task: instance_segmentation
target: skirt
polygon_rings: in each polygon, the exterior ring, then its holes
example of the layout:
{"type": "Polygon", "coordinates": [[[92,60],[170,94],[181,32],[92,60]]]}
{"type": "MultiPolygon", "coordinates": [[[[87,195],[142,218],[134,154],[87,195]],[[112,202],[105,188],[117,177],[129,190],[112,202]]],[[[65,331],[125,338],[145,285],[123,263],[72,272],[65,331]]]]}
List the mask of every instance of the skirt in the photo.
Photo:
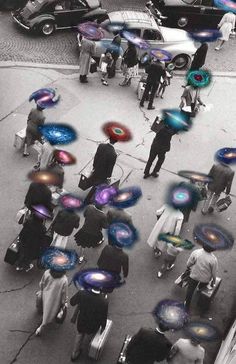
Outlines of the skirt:
{"type": "Polygon", "coordinates": [[[220,30],[222,34],[222,36],[218,39],[224,41],[228,41],[229,39],[230,34],[232,29],[232,23],[225,23],[221,26],[220,30]]]}
{"type": "Polygon", "coordinates": [[[92,247],[92,248],[96,247],[103,238],[103,236],[101,232],[97,235],[94,235],[83,230],[83,228],[76,233],[74,237],[77,245],[84,248],[88,248],[92,247]]]}

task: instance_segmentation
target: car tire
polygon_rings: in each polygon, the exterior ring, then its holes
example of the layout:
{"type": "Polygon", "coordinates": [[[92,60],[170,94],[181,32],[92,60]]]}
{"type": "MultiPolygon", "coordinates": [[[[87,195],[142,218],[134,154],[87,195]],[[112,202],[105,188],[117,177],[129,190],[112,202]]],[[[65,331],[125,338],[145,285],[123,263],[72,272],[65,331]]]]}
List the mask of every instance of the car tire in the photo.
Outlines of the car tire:
{"type": "Polygon", "coordinates": [[[177,56],[172,60],[172,64],[173,62],[175,66],[175,70],[176,69],[180,70],[186,68],[188,65],[190,61],[190,57],[188,55],[184,54],[181,54],[177,56]]]}
{"type": "Polygon", "coordinates": [[[53,21],[49,20],[47,21],[45,21],[38,26],[38,29],[41,34],[45,36],[49,36],[53,34],[55,30],[55,23],[53,21]]]}
{"type": "Polygon", "coordinates": [[[177,23],[178,27],[183,28],[185,28],[188,24],[189,21],[187,17],[182,17],[178,19],[177,23]]]}

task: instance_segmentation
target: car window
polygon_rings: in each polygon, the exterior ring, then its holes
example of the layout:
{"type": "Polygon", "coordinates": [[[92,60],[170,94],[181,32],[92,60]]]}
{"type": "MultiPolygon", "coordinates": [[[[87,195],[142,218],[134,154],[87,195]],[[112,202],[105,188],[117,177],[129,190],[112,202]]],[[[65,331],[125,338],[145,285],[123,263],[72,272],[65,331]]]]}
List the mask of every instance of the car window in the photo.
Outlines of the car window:
{"type": "MultiPolygon", "coordinates": [[[[135,34],[136,36],[140,37],[141,33],[141,29],[131,28],[132,29],[128,28],[127,30],[131,33],[135,34]]],[[[122,31],[121,33],[121,37],[124,38],[122,35],[122,31]]]]}
{"type": "Polygon", "coordinates": [[[212,0],[202,0],[201,3],[201,5],[211,7],[214,5],[212,0]]]}
{"type": "Polygon", "coordinates": [[[145,29],[143,36],[143,39],[148,40],[162,40],[162,36],[161,36],[160,32],[156,31],[158,30],[149,29],[145,29]]]}
{"type": "Polygon", "coordinates": [[[198,6],[201,0],[182,0],[183,3],[190,5],[197,5],[196,2],[197,4],[198,2],[198,6]]]}

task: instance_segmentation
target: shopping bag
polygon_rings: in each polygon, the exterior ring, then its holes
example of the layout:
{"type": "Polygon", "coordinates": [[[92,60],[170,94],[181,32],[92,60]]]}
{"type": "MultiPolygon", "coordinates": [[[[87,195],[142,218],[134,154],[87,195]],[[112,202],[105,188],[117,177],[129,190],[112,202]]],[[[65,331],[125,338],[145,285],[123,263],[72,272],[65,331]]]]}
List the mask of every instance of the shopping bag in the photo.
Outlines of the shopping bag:
{"type": "Polygon", "coordinates": [[[92,58],[91,60],[90,69],[90,73],[94,73],[97,72],[97,65],[96,61],[92,58]]]}
{"type": "Polygon", "coordinates": [[[158,116],[157,116],[154,121],[151,127],[151,131],[156,132],[154,133],[158,133],[161,129],[163,129],[165,125],[162,119],[158,116]]]}
{"type": "Polygon", "coordinates": [[[16,215],[16,220],[18,223],[19,224],[24,224],[24,223],[27,219],[30,213],[30,212],[26,206],[25,206],[19,210],[16,215]]]}
{"type": "Polygon", "coordinates": [[[101,65],[101,72],[103,73],[107,73],[107,66],[108,66],[106,62],[102,62],[101,65]]]}
{"type": "Polygon", "coordinates": [[[226,196],[226,197],[221,199],[217,201],[216,206],[217,211],[220,212],[224,211],[225,210],[231,205],[232,201],[230,197],[231,196],[226,196]]]}
{"type": "Polygon", "coordinates": [[[86,175],[81,174],[80,180],[78,186],[78,187],[84,191],[88,189],[88,188],[92,186],[90,181],[90,177],[84,176],[86,175]]]}

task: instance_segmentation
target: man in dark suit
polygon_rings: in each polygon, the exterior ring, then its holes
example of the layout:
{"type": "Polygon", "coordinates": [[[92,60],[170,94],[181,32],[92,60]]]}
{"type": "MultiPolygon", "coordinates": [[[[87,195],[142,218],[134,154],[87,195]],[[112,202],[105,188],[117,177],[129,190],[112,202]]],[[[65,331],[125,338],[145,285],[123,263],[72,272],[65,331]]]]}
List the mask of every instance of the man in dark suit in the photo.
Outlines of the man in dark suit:
{"type": "Polygon", "coordinates": [[[70,303],[73,306],[78,305],[79,312],[77,318],[77,332],[71,357],[71,361],[76,361],[79,357],[81,353],[81,347],[83,342],[86,335],[93,335],[101,328],[101,333],[103,332],[106,326],[107,317],[108,313],[108,302],[97,288],[90,291],[85,290],[81,290],[78,292],[71,298],[70,303]]]}
{"type": "Polygon", "coordinates": [[[117,157],[114,146],[114,144],[118,141],[110,138],[109,143],[101,143],[98,147],[96,153],[94,157],[93,166],[93,170],[88,182],[90,186],[93,186],[86,198],[84,202],[87,204],[90,203],[95,191],[95,187],[101,184],[109,183],[108,182],[112,174],[113,170],[117,157]]]}
{"type": "Polygon", "coordinates": [[[214,211],[214,207],[216,203],[220,197],[220,195],[224,190],[226,194],[227,195],[231,194],[230,193],[232,182],[234,177],[234,173],[230,167],[226,164],[222,162],[221,161],[218,165],[214,164],[211,169],[208,176],[212,177],[212,181],[208,184],[208,195],[207,199],[206,199],[202,210],[202,214],[204,215],[208,213],[212,213],[214,211]]]}
{"type": "Polygon", "coordinates": [[[152,364],[156,361],[158,362],[168,358],[172,345],[170,341],[165,337],[164,332],[169,330],[168,328],[159,323],[155,330],[151,329],[141,328],[136,335],[133,336],[127,348],[126,359],[128,364],[152,364]]]}
{"type": "Polygon", "coordinates": [[[170,150],[171,140],[172,136],[177,133],[176,132],[175,130],[169,127],[164,125],[156,134],[156,135],[152,143],[150,151],[149,158],[144,171],[144,179],[148,178],[149,176],[158,177],[158,173],[165,159],[165,154],[170,150]],[[154,168],[152,173],[150,175],[150,169],[152,165],[153,162],[158,155],[158,160],[155,167],[154,168]]]}
{"type": "Polygon", "coordinates": [[[144,107],[144,103],[147,99],[150,91],[150,94],[148,108],[150,110],[156,109],[153,105],[153,101],[158,88],[161,77],[165,77],[166,73],[160,61],[158,60],[153,60],[151,64],[147,66],[146,71],[148,75],[145,89],[143,95],[143,96],[140,102],[140,107],[144,107]]]}
{"type": "Polygon", "coordinates": [[[112,245],[106,245],[102,251],[97,263],[99,269],[106,270],[114,272],[118,274],[120,274],[122,268],[124,278],[128,277],[129,263],[129,259],[128,255],[124,252],[123,252],[122,248],[112,245]]]}

